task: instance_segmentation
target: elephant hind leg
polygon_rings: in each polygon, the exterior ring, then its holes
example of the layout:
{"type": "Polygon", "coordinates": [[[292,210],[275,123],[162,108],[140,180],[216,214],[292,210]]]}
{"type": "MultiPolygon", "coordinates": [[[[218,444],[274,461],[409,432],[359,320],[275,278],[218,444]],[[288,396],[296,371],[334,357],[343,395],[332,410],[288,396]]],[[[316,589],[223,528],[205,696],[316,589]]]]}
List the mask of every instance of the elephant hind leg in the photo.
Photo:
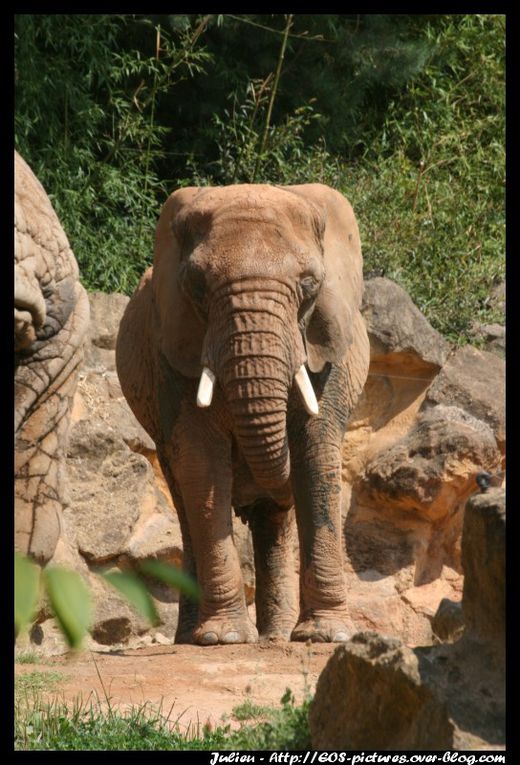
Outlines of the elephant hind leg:
{"type": "Polygon", "coordinates": [[[298,613],[297,594],[297,581],[294,563],[294,548],[297,539],[294,509],[281,509],[273,500],[267,498],[258,500],[247,508],[247,517],[252,532],[255,563],[256,587],[255,597],[257,624],[260,639],[268,639],[279,638],[288,640],[297,620],[298,613]]]}

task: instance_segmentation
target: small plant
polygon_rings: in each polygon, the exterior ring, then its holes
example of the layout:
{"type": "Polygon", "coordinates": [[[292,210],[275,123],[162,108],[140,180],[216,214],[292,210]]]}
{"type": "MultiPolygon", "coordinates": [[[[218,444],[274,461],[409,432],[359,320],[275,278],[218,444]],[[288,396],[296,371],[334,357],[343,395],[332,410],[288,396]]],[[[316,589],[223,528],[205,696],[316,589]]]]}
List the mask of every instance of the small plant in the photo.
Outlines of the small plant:
{"type": "Polygon", "coordinates": [[[238,721],[244,721],[264,717],[270,710],[270,708],[265,706],[255,704],[250,699],[246,699],[242,704],[238,705],[233,709],[232,714],[233,718],[238,721]]]}
{"type": "Polygon", "coordinates": [[[15,664],[50,664],[53,662],[51,660],[32,651],[21,651],[16,653],[15,658],[15,664]]]}
{"type": "Polygon", "coordinates": [[[17,694],[24,693],[37,693],[41,691],[52,691],[58,683],[62,682],[67,679],[66,675],[60,672],[54,671],[34,671],[30,672],[26,672],[17,676],[15,683],[15,689],[17,694]]]}

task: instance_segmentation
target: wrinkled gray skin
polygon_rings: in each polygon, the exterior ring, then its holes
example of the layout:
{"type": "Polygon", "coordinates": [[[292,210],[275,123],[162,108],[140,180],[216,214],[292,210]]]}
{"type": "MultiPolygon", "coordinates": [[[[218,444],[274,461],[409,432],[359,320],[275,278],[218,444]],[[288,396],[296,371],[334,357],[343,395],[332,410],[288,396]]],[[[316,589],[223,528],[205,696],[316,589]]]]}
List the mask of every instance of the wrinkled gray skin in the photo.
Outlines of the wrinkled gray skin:
{"type": "Polygon", "coordinates": [[[77,371],[82,359],[82,347],[89,320],[88,298],[78,279],[78,267],[63,230],[44,189],[24,160],[15,151],[15,441],[15,544],[17,549],[43,564],[52,557],[60,534],[62,509],[66,501],[64,470],[68,424],[71,404],[77,382],[77,371]]]}
{"type": "Polygon", "coordinates": [[[153,439],[180,518],[185,568],[197,577],[204,594],[198,609],[182,597],[176,641],[206,644],[256,641],[258,637],[338,642],[347,638],[340,507],[342,442],[349,415],[364,384],[368,370],[369,345],[360,310],[363,284],[361,252],[357,225],[350,205],[342,195],[321,184],[286,187],[258,185],[182,189],[169,196],[157,226],[154,262],[130,302],[121,323],[116,352],[116,362],[123,391],[135,415],[153,439]],[[248,618],[239,563],[232,536],[231,506],[251,527],[255,552],[257,625],[248,618]],[[301,555],[299,607],[290,574],[292,570],[290,530],[296,516],[301,555]],[[305,363],[320,406],[318,414],[308,414],[297,381],[305,363]],[[215,377],[212,400],[208,395],[205,368],[215,377]]]}

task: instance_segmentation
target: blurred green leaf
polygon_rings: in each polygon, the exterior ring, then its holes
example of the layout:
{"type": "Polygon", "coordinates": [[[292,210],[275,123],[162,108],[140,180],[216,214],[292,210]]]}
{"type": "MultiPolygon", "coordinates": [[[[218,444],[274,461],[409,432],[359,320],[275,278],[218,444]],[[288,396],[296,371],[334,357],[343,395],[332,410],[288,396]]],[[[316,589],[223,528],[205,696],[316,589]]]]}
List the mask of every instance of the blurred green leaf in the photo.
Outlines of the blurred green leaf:
{"type": "Polygon", "coordinates": [[[87,632],[90,623],[91,613],[91,604],[89,592],[79,573],[56,567],[51,567],[43,571],[44,580],[52,608],[69,645],[73,648],[78,648],[87,632]]]}
{"type": "Polygon", "coordinates": [[[153,626],[157,626],[160,622],[154,603],[148,591],[145,586],[135,575],[122,572],[100,573],[100,576],[104,579],[121,593],[141,615],[145,617],[153,626]]]}
{"type": "Polygon", "coordinates": [[[36,608],[38,599],[40,570],[38,566],[30,561],[19,553],[15,553],[15,634],[17,637],[25,627],[33,618],[36,608]]]}
{"type": "Polygon", "coordinates": [[[148,560],[139,565],[140,571],[146,575],[153,577],[173,588],[178,590],[194,600],[199,602],[201,595],[201,589],[195,580],[190,576],[181,570],[175,567],[156,560],[148,560]]]}

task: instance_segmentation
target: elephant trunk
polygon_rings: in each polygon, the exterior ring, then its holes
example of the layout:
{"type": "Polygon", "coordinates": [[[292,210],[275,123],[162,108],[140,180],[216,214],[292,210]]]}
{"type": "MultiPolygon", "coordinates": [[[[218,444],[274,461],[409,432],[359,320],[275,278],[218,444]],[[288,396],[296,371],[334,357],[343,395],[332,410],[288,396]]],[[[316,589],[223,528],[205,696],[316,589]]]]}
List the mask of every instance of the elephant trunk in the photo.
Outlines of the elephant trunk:
{"type": "Polygon", "coordinates": [[[17,352],[29,346],[36,338],[36,331],[44,324],[46,317],[46,305],[38,284],[16,263],[15,270],[15,298],[14,302],[15,312],[15,351],[17,352]]]}
{"type": "Polygon", "coordinates": [[[287,309],[291,296],[274,293],[261,294],[257,289],[252,295],[244,292],[230,296],[215,309],[219,316],[218,345],[209,339],[206,358],[211,369],[212,364],[231,411],[237,442],[257,484],[270,492],[280,503],[290,498],[290,462],[286,423],[287,403],[295,372],[304,361],[304,349],[296,321],[289,318],[287,309]]]}

